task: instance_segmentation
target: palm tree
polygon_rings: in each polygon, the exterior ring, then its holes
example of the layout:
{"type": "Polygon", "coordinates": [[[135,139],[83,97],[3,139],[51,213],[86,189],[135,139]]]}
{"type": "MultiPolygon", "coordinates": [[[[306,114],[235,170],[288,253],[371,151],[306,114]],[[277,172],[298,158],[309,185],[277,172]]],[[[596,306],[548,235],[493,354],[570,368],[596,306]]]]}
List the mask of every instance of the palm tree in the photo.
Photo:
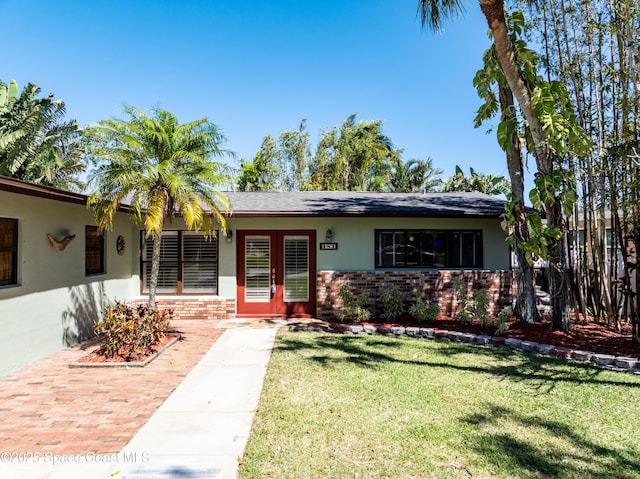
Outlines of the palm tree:
{"type": "Polygon", "coordinates": [[[453,191],[458,191],[471,192],[475,191],[491,195],[506,195],[510,190],[508,181],[502,176],[491,174],[483,174],[477,172],[470,166],[470,176],[465,176],[462,169],[456,164],[456,173],[447,180],[442,187],[442,191],[448,192],[453,191]]]}
{"type": "Polygon", "coordinates": [[[365,191],[384,191],[388,189],[390,180],[390,169],[399,153],[389,138],[382,131],[382,120],[356,122],[356,114],[351,114],[343,123],[339,129],[336,125],[331,130],[323,132],[318,143],[315,156],[310,163],[311,185],[316,189],[332,191],[346,191],[350,190],[365,191]]]}
{"type": "Polygon", "coordinates": [[[227,166],[212,159],[234,154],[219,147],[225,140],[216,125],[204,118],[180,125],[174,114],[158,108],[153,109],[151,117],[131,106],[124,106],[125,119],[116,118],[101,121],[98,125],[87,130],[86,135],[89,141],[88,154],[96,166],[89,183],[96,190],[88,199],[88,206],[94,208],[94,215],[100,232],[112,228],[113,217],[122,202],[129,203],[135,220],[144,225],[146,236],[154,241],[149,289],[149,307],[154,309],[160,263],[161,237],[165,220],[181,214],[189,229],[202,230],[207,237],[215,233],[215,223],[221,224],[222,232],[226,231],[225,215],[230,209],[229,199],[219,189],[230,181],[227,166]]]}
{"type": "Polygon", "coordinates": [[[81,189],[82,185],[77,176],[84,171],[85,167],[83,160],[84,150],[81,140],[81,129],[75,121],[64,122],[65,108],[64,102],[54,99],[53,95],[38,99],[41,89],[29,82],[19,95],[16,82],[12,80],[8,86],[0,81],[0,174],[40,184],[70,189],[81,189]]]}
{"type": "Polygon", "coordinates": [[[398,158],[399,160],[395,166],[391,182],[393,191],[400,192],[427,192],[436,191],[442,182],[439,176],[444,172],[440,169],[434,168],[432,158],[425,160],[413,159],[403,162],[398,158]]]}

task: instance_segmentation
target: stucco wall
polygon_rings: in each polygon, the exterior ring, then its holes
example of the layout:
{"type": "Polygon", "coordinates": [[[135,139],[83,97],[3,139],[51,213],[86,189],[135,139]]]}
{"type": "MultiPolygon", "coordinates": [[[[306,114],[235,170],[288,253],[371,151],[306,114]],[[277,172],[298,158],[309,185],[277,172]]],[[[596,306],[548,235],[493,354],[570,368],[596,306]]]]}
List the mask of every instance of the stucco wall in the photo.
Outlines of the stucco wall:
{"type": "Polygon", "coordinates": [[[93,325],[106,301],[130,298],[138,286],[137,276],[132,277],[132,268],[137,260],[137,244],[134,240],[134,229],[126,213],[118,214],[114,221],[114,229],[105,234],[105,274],[85,276],[85,225],[95,225],[91,212],[83,205],[0,191],[0,217],[17,218],[19,222],[18,261],[18,285],[0,287],[0,341],[3,346],[0,350],[0,377],[10,372],[89,336],[93,325]],[[63,251],[57,251],[47,242],[47,233],[59,239],[68,233],[77,235],[63,251]],[[126,243],[125,255],[119,256],[116,250],[116,238],[122,234],[126,243]]]}
{"type": "Polygon", "coordinates": [[[315,229],[317,233],[317,271],[375,271],[375,230],[384,228],[399,229],[475,229],[483,231],[484,270],[510,270],[509,249],[498,219],[468,219],[458,218],[454,219],[388,218],[372,218],[368,217],[348,218],[315,217],[310,218],[236,218],[231,217],[228,222],[228,227],[234,231],[233,244],[228,244],[222,240],[220,244],[220,261],[219,266],[220,296],[235,297],[236,239],[236,229],[315,229]],[[327,228],[333,232],[333,242],[338,243],[338,249],[329,251],[319,250],[319,243],[324,242],[327,228]]]}

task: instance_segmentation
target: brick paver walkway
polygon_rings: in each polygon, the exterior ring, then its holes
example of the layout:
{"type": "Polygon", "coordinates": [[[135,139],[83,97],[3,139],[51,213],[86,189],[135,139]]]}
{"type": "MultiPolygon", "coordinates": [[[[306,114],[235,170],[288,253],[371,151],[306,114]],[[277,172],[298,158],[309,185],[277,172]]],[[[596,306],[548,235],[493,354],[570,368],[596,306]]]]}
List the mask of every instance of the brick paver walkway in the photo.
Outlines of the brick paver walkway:
{"type": "Polygon", "coordinates": [[[75,346],[50,356],[18,371],[10,376],[0,379],[0,452],[9,452],[30,454],[57,454],[118,453],[189,373],[225,330],[215,328],[217,321],[180,320],[171,325],[182,334],[182,339],[169,348],[144,368],[69,368],[68,364],[87,354],[87,350],[75,346]]]}

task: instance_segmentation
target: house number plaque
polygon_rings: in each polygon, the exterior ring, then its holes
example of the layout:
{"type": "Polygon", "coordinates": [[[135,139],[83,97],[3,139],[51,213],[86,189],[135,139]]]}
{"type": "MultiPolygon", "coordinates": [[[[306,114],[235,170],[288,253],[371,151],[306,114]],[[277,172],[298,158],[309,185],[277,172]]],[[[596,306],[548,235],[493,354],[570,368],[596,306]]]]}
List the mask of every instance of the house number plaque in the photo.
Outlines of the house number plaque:
{"type": "Polygon", "coordinates": [[[320,250],[337,250],[338,248],[338,243],[320,243],[320,250]]]}

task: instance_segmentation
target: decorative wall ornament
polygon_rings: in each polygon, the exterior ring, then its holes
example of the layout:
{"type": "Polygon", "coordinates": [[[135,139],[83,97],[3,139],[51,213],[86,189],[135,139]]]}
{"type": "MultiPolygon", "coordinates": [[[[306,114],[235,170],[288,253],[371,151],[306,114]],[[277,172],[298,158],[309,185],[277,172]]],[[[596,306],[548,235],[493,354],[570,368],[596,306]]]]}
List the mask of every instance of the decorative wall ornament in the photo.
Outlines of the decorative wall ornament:
{"type": "Polygon", "coordinates": [[[53,248],[59,251],[63,251],[66,247],[76,236],[75,234],[71,235],[66,235],[63,239],[59,241],[57,240],[49,234],[47,234],[47,237],[50,243],[53,248]]]}
{"type": "Polygon", "coordinates": [[[121,234],[117,237],[116,244],[116,248],[118,255],[123,256],[126,248],[126,243],[124,238],[121,234]]]}

